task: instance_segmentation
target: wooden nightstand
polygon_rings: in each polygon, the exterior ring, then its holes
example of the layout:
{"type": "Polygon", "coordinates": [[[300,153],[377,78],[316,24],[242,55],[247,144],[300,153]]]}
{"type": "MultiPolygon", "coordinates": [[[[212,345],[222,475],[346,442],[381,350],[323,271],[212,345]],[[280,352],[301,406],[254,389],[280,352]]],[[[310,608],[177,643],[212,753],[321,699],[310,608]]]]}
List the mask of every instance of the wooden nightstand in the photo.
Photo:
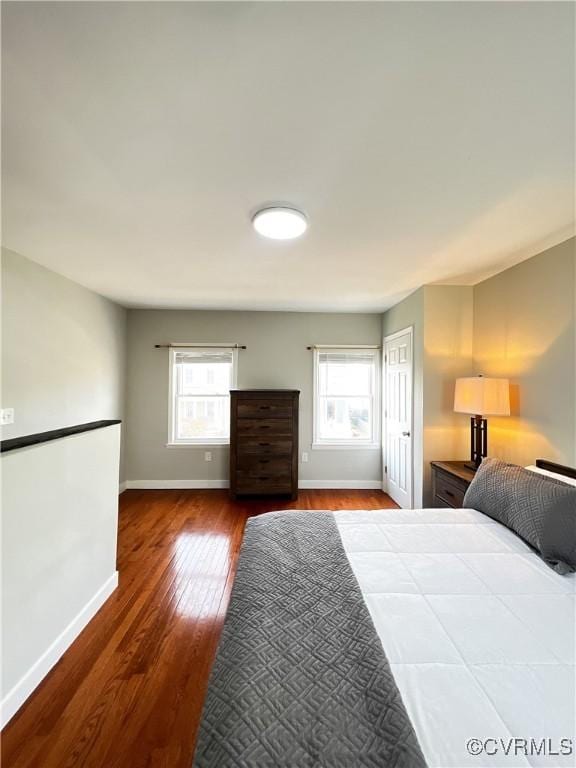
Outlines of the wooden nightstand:
{"type": "Polygon", "coordinates": [[[432,488],[433,498],[432,503],[433,507],[443,507],[462,508],[464,496],[475,475],[474,471],[465,466],[465,461],[431,461],[432,471],[432,488]]]}

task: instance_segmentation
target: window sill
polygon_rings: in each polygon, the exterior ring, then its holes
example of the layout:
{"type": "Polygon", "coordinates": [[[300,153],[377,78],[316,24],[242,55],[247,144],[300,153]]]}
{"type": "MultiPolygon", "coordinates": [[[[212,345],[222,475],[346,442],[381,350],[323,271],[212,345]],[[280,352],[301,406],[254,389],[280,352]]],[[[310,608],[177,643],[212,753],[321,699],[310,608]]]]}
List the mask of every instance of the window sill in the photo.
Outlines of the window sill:
{"type": "Polygon", "coordinates": [[[381,443],[361,444],[352,442],[350,443],[313,443],[310,447],[314,450],[381,450],[381,443]]]}
{"type": "Polygon", "coordinates": [[[197,449],[212,447],[221,445],[224,446],[229,446],[230,442],[229,440],[216,440],[212,441],[190,442],[165,443],[165,447],[169,449],[175,449],[184,448],[182,449],[199,448],[197,449]]]}

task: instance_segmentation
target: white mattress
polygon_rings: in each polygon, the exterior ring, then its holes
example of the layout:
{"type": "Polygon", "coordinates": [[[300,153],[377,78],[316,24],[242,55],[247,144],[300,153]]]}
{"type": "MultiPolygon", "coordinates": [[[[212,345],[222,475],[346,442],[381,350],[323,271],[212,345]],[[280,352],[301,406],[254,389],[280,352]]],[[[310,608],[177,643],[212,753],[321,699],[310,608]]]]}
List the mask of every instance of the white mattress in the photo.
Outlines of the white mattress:
{"type": "Polygon", "coordinates": [[[575,575],[560,576],[553,572],[512,532],[475,510],[428,509],[334,512],[341,538],[430,768],[453,766],[576,766],[576,756],[530,755],[503,754],[510,739],[551,739],[548,746],[559,752],[560,739],[575,737],[575,575]],[[486,745],[497,754],[472,756],[466,749],[468,739],[503,739],[486,745]]]}

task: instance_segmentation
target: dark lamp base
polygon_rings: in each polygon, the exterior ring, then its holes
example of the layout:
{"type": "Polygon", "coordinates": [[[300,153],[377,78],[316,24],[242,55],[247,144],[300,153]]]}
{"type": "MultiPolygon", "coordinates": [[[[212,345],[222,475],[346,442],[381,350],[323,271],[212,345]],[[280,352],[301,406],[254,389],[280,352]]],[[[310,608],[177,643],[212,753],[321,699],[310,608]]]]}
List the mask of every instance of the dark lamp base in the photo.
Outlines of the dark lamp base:
{"type": "Polygon", "coordinates": [[[471,461],[466,465],[475,471],[480,465],[483,458],[487,456],[487,421],[481,415],[471,416],[471,461]]]}

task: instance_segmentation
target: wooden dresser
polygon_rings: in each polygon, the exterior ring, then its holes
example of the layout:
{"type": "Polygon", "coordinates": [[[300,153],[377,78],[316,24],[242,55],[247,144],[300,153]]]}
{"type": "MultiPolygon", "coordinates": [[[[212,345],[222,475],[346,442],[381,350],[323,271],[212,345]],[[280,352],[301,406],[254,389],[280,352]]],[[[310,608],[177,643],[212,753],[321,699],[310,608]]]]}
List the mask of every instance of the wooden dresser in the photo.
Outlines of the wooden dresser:
{"type": "Polygon", "coordinates": [[[461,461],[431,461],[432,471],[432,481],[433,507],[443,507],[462,508],[465,494],[475,475],[473,470],[465,466],[465,462],[461,461]]]}
{"type": "Polygon", "coordinates": [[[298,496],[298,430],[299,390],[231,390],[230,466],[230,494],[233,499],[240,495],[258,495],[289,494],[293,500],[298,496]]]}

